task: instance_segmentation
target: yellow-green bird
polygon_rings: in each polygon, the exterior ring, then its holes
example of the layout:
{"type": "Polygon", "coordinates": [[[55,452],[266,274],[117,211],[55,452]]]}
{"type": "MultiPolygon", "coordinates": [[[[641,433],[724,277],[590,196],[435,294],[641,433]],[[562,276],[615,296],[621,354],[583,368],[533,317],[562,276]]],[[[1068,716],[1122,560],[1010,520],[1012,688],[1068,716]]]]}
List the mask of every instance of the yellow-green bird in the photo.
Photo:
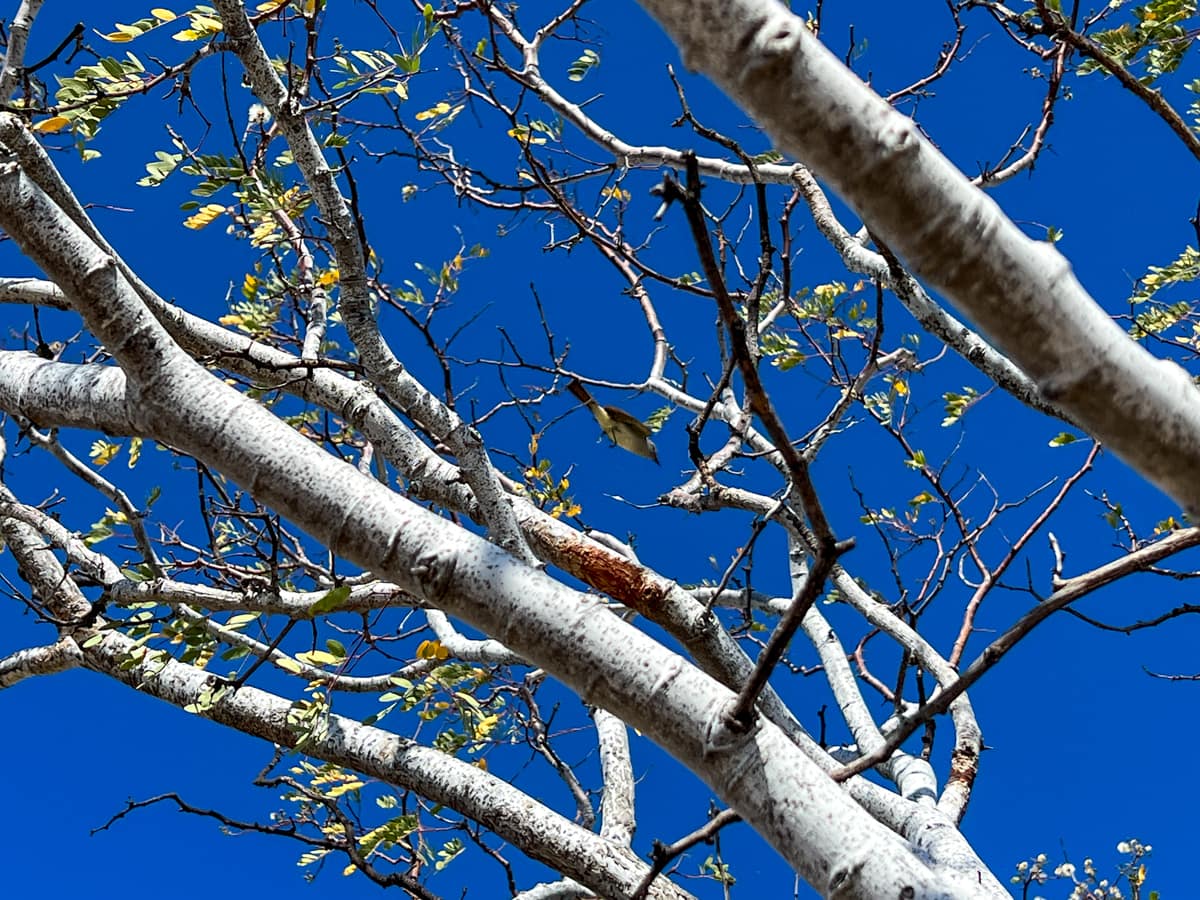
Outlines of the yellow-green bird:
{"type": "Polygon", "coordinates": [[[573,378],[568,385],[568,390],[585,405],[597,421],[605,435],[617,446],[658,463],[655,445],[650,438],[651,429],[635,416],[617,407],[600,405],[581,382],[573,378]]]}

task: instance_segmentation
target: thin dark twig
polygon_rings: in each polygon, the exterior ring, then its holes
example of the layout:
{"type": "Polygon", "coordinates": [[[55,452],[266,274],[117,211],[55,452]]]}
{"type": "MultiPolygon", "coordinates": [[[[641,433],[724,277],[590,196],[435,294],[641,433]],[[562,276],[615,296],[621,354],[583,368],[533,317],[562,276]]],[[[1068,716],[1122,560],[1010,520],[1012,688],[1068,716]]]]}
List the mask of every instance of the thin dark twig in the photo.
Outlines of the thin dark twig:
{"type": "Polygon", "coordinates": [[[1093,60],[1118,80],[1122,86],[1139,98],[1157,115],[1163,120],[1196,158],[1200,160],[1200,141],[1177,111],[1169,104],[1159,91],[1154,90],[1146,85],[1099,45],[1088,37],[1076,31],[1057,14],[1050,10],[1044,0],[1036,0],[1039,12],[1050,35],[1060,39],[1085,56],[1093,60]]]}
{"type": "Polygon", "coordinates": [[[685,211],[702,267],[713,291],[724,325],[730,336],[730,350],[742,376],[751,408],[762,422],[784,461],[791,484],[791,489],[799,498],[814,535],[814,561],[787,614],[781,619],[729,713],[731,720],[744,728],[749,726],[757,699],[803,618],[820,592],[837,559],[854,546],[852,541],[838,542],[822,507],[806,461],[793,444],[761,381],[755,356],[748,345],[746,324],[735,308],[714,255],[700,199],[701,183],[695,154],[689,151],[686,156],[687,185],[678,198],[685,211]]]}
{"type": "Polygon", "coordinates": [[[78,22],[56,48],[35,64],[23,68],[22,75],[28,75],[44,67],[55,60],[70,43],[83,35],[85,30],[83,22],[78,22]]]}
{"type": "Polygon", "coordinates": [[[887,760],[922,724],[948,709],[951,703],[1001,660],[1014,646],[1050,615],[1086,595],[1129,574],[1200,543],[1200,527],[1175,532],[1163,540],[1064,582],[1050,597],[1030,610],[998,638],[986,647],[957,680],[943,689],[927,703],[909,716],[901,718],[885,742],[874,751],[832,773],[833,780],[841,782],[887,760]]]}
{"type": "Polygon", "coordinates": [[[629,900],[642,900],[656,877],[664,870],[668,863],[695,845],[712,841],[718,832],[727,825],[741,821],[741,816],[731,809],[725,809],[712,817],[708,823],[669,845],[665,845],[658,841],[654,842],[652,853],[652,866],[629,900]]]}

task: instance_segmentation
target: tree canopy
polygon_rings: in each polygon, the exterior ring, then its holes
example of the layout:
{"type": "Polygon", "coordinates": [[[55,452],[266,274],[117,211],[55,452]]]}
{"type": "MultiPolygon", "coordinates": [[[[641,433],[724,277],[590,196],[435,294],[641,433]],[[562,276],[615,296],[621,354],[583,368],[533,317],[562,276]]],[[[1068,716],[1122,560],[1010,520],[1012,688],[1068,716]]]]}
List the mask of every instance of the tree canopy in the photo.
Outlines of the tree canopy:
{"type": "Polygon", "coordinates": [[[1200,272],[1200,205],[1187,186],[1200,150],[1200,79],[1192,80],[1195,4],[952,1],[920,7],[751,0],[399,4],[218,0],[190,7],[114,3],[76,15],[22,0],[5,23],[0,116],[0,408],[5,416],[0,511],[8,618],[0,676],[17,739],[41,765],[35,789],[63,797],[39,809],[68,855],[95,828],[105,847],[151,845],[158,828],[187,828],[161,871],[189,874],[201,856],[242,889],[297,862],[304,877],[425,897],[713,897],[803,890],[828,897],[1148,896],[1147,843],[1166,849],[1195,798],[1146,783],[1146,744],[1171,747],[1196,667],[1188,636],[1200,490],[1199,319],[1190,286],[1200,272]]]}

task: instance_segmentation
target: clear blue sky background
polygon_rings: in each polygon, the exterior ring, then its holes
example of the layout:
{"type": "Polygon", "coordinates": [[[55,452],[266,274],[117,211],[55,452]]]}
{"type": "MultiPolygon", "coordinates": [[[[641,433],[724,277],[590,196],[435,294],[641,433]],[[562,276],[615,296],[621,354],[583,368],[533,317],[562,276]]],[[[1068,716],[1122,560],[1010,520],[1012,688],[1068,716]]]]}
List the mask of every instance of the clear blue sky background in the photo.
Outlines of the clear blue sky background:
{"type": "MultiPolygon", "coordinates": [[[[0,845],[0,894],[109,897],[135,890],[303,891],[297,846],[281,838],[221,835],[214,823],[160,808],[139,812],[98,836],[87,836],[132,798],[175,790],[197,805],[260,819],[278,804],[272,795],[248,785],[271,749],[83,671],[29,681],[0,695],[8,738],[0,744],[9,813],[8,835],[0,845]]],[[[1151,679],[1142,668],[1174,672],[1196,670],[1197,626],[1186,619],[1131,636],[1098,633],[1076,620],[1058,615],[1022,644],[971,695],[989,746],[963,830],[999,877],[1036,852],[1111,862],[1116,842],[1131,835],[1154,844],[1149,884],[1168,897],[1188,897],[1197,789],[1183,759],[1195,737],[1196,685],[1151,679]]],[[[1165,127],[1113,83],[1094,78],[1075,84],[1032,178],[1020,177],[993,192],[1008,214],[1037,237],[1051,224],[1066,232],[1060,247],[1097,300],[1117,311],[1148,264],[1165,264],[1195,238],[1187,219],[1195,213],[1194,161],[1165,127]]],[[[546,302],[555,331],[574,347],[570,366],[594,377],[641,379],[650,349],[620,282],[587,249],[544,255],[545,227],[529,221],[499,238],[501,219],[457,207],[444,190],[401,205],[398,191],[413,173],[396,164],[361,167],[368,229],[394,284],[454,254],[460,240],[487,245],[492,256],[470,265],[441,334],[492,304],[455,350],[461,357],[501,355],[497,324],[531,343],[538,340],[530,282],[546,302]]],[[[177,119],[174,101],[135,100],[106,122],[95,146],[104,156],[82,167],[70,149],[55,158],[111,240],[150,284],[185,307],[215,317],[244,270],[245,247],[224,236],[223,222],[197,234],[179,225],[187,188],[181,179],[154,191],[133,186],[156,149],[169,149],[164,121],[197,142],[204,127],[189,111],[177,119]]],[[[573,480],[589,525],[621,535],[634,531],[643,561],[686,583],[717,576],[747,534],[731,517],[691,518],[667,509],[632,510],[609,494],[646,504],[674,484],[687,464],[683,414],[674,416],[659,439],[661,470],[593,441],[594,424],[577,413],[550,432],[542,450],[561,468],[576,462],[573,480]]],[[[968,56],[916,111],[924,129],[968,175],[995,160],[1037,113],[1044,86],[1020,71],[1031,63],[978,19],[968,19],[968,56]]],[[[682,131],[668,128],[677,111],[664,65],[679,57],[635,3],[590,4],[604,62],[581,86],[568,85],[564,69],[579,45],[552,50],[543,69],[575,101],[601,95],[588,110],[631,143],[697,145],[682,131]]],[[[1045,445],[1063,427],[997,395],[969,415],[964,429],[939,429],[941,391],[986,384],[974,371],[952,359],[922,387],[928,451],[945,454],[956,441],[1008,499],[1065,472],[1064,453],[1082,460],[1083,444],[1053,451],[1045,445]]],[[[943,5],[826,2],[824,39],[839,56],[846,52],[849,24],[868,42],[855,69],[887,92],[926,72],[948,32],[943,5]]],[[[879,505],[901,505],[922,487],[863,432],[841,438],[817,468],[838,533],[861,541],[847,565],[887,592],[879,546],[861,523],[848,475],[879,505]]],[[[701,824],[710,793],[642,738],[636,739],[641,851],[701,824]]],[[[85,530],[104,507],[38,452],[7,461],[7,482],[28,502],[43,500],[58,483],[72,500],[64,508],[69,527],[85,530]]],[[[1145,618],[1189,598],[1188,586],[1142,577],[1125,580],[1080,605],[1089,613],[1116,623],[1145,618]]],[[[734,896],[787,896],[793,879],[771,850],[736,826],[723,836],[738,884],[734,896]]],[[[1100,505],[1080,495],[1055,523],[1072,575],[1115,556],[1100,505]]],[[[1085,486],[1116,498],[1142,530],[1177,511],[1170,502],[1106,456],[1085,486]]],[[[712,375],[711,310],[695,298],[663,297],[659,305],[678,347],[712,375]]],[[[109,471],[139,499],[153,477],[178,480],[156,511],[165,522],[187,519],[195,510],[194,481],[159,454],[134,473],[109,471]]],[[[739,136],[755,151],[767,148],[725,99],[700,79],[688,78],[689,98],[705,122],[739,136]]],[[[513,151],[494,122],[465,115],[445,134],[465,155],[513,151]]],[[[847,277],[800,213],[800,281],[811,284],[847,277]]],[[[217,60],[197,70],[192,87],[215,129],[205,150],[226,150],[217,60]]],[[[37,60],[61,39],[84,7],[49,3],[36,27],[28,58],[37,60]]],[[[698,268],[680,222],[669,219],[654,254],[672,272],[698,268]]],[[[830,398],[798,373],[778,395],[796,422],[830,398]]],[[[10,602],[0,653],[52,639],[10,602]]],[[[999,592],[990,598],[979,626],[1001,630],[1030,605],[1028,594],[999,592]]],[[[754,586],[786,593],[786,573],[778,539],[765,538],[754,586]]],[[[348,47],[381,46],[364,7],[346,4],[347,24],[337,32],[348,47]]],[[[779,679],[804,722],[827,700],[817,680],[779,679]]],[[[145,15],[147,5],[115,2],[87,8],[88,25],[101,29],[145,15]]],[[[412,114],[440,100],[455,76],[444,70],[413,82],[412,114]]],[[[378,892],[362,878],[341,879],[337,860],[312,889],[357,898],[378,892]]],[[[656,203],[644,193],[658,178],[650,170],[630,177],[630,220],[648,221],[656,203]]],[[[397,351],[418,374],[435,371],[411,330],[396,329],[397,351]]],[[[1031,548],[1029,579],[1046,594],[1050,555],[1042,538],[1031,548]]],[[[517,423],[501,419],[484,431],[490,444],[523,447],[517,423]]],[[[22,347],[23,310],[1,309],[4,347],[22,347]]],[[[9,243],[0,245],[0,275],[34,274],[9,243]]],[[[944,624],[930,635],[948,647],[956,612],[947,597],[944,624]]],[[[482,404],[499,398],[482,369],[459,379],[480,378],[482,404]]],[[[453,896],[464,874],[452,870],[432,887],[453,896]]],[[[180,52],[166,41],[132,46],[138,54],[180,52]]],[[[644,416],[657,405],[649,398],[617,399],[644,416]]],[[[499,896],[502,883],[472,885],[471,897],[499,896]]],[[[1030,518],[1018,512],[1004,530],[1012,538],[1030,518]]],[[[250,96],[235,89],[235,116],[243,116],[250,96]]],[[[47,315],[47,329],[66,329],[69,318],[47,315]]],[[[892,304],[893,335],[903,330],[903,314],[892,304]]],[[[569,815],[569,800],[553,785],[547,789],[569,815]]],[[[521,4],[528,23],[546,4],[521,4]]],[[[82,454],[94,436],[69,439],[82,454]]],[[[921,356],[933,356],[937,342],[926,338],[921,356]]],[[[1065,896],[1067,889],[1047,886],[1045,897],[1065,896]]],[[[546,416],[568,410],[565,397],[546,416]]]]}

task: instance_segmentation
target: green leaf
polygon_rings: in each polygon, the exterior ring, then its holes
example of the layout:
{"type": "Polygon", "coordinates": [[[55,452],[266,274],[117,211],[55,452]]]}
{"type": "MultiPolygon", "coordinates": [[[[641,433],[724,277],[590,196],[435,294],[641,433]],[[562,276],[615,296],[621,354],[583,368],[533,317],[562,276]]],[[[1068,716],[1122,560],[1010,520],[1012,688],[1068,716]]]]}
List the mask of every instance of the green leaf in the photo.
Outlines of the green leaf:
{"type": "Polygon", "coordinates": [[[908,501],[908,505],[916,509],[927,503],[934,502],[936,499],[929,491],[923,491],[908,501]]]}
{"type": "Polygon", "coordinates": [[[1149,308],[1135,317],[1134,323],[1129,330],[1129,335],[1137,341],[1150,335],[1157,334],[1165,331],[1191,315],[1193,311],[1193,305],[1185,300],[1173,304],[1165,305],[1155,302],[1149,308]]]}
{"type": "Polygon", "coordinates": [[[447,842],[441,849],[437,851],[437,860],[435,864],[435,870],[440,871],[453,861],[466,847],[460,839],[454,838],[447,842]]]}
{"type": "Polygon", "coordinates": [[[347,585],[342,585],[332,589],[309,607],[308,612],[311,616],[315,616],[331,612],[341,607],[350,596],[351,588],[347,585]]]}
{"type": "Polygon", "coordinates": [[[952,392],[947,392],[942,395],[945,402],[945,417],[942,422],[942,427],[948,427],[956,423],[965,413],[980,397],[978,391],[970,387],[963,387],[964,394],[959,394],[952,392]]]}
{"type": "Polygon", "coordinates": [[[581,56],[572,62],[567,69],[568,81],[579,82],[583,80],[591,70],[600,64],[600,58],[598,53],[591,49],[586,49],[581,56]]]}
{"type": "Polygon", "coordinates": [[[1121,524],[1121,519],[1123,515],[1123,509],[1121,504],[1116,504],[1113,508],[1104,514],[1105,521],[1113,528],[1118,528],[1121,524]]]}
{"type": "Polygon", "coordinates": [[[771,149],[755,155],[752,157],[752,161],[757,164],[773,164],[781,162],[784,158],[783,154],[777,150],[771,149]]]}
{"type": "Polygon", "coordinates": [[[674,411],[674,407],[670,406],[664,406],[655,410],[647,419],[645,423],[652,432],[656,432],[660,430],[670,416],[674,411]]]}
{"type": "Polygon", "coordinates": [[[1079,439],[1076,436],[1067,432],[1061,432],[1047,443],[1049,447],[1061,447],[1073,443],[1079,439]]]}

